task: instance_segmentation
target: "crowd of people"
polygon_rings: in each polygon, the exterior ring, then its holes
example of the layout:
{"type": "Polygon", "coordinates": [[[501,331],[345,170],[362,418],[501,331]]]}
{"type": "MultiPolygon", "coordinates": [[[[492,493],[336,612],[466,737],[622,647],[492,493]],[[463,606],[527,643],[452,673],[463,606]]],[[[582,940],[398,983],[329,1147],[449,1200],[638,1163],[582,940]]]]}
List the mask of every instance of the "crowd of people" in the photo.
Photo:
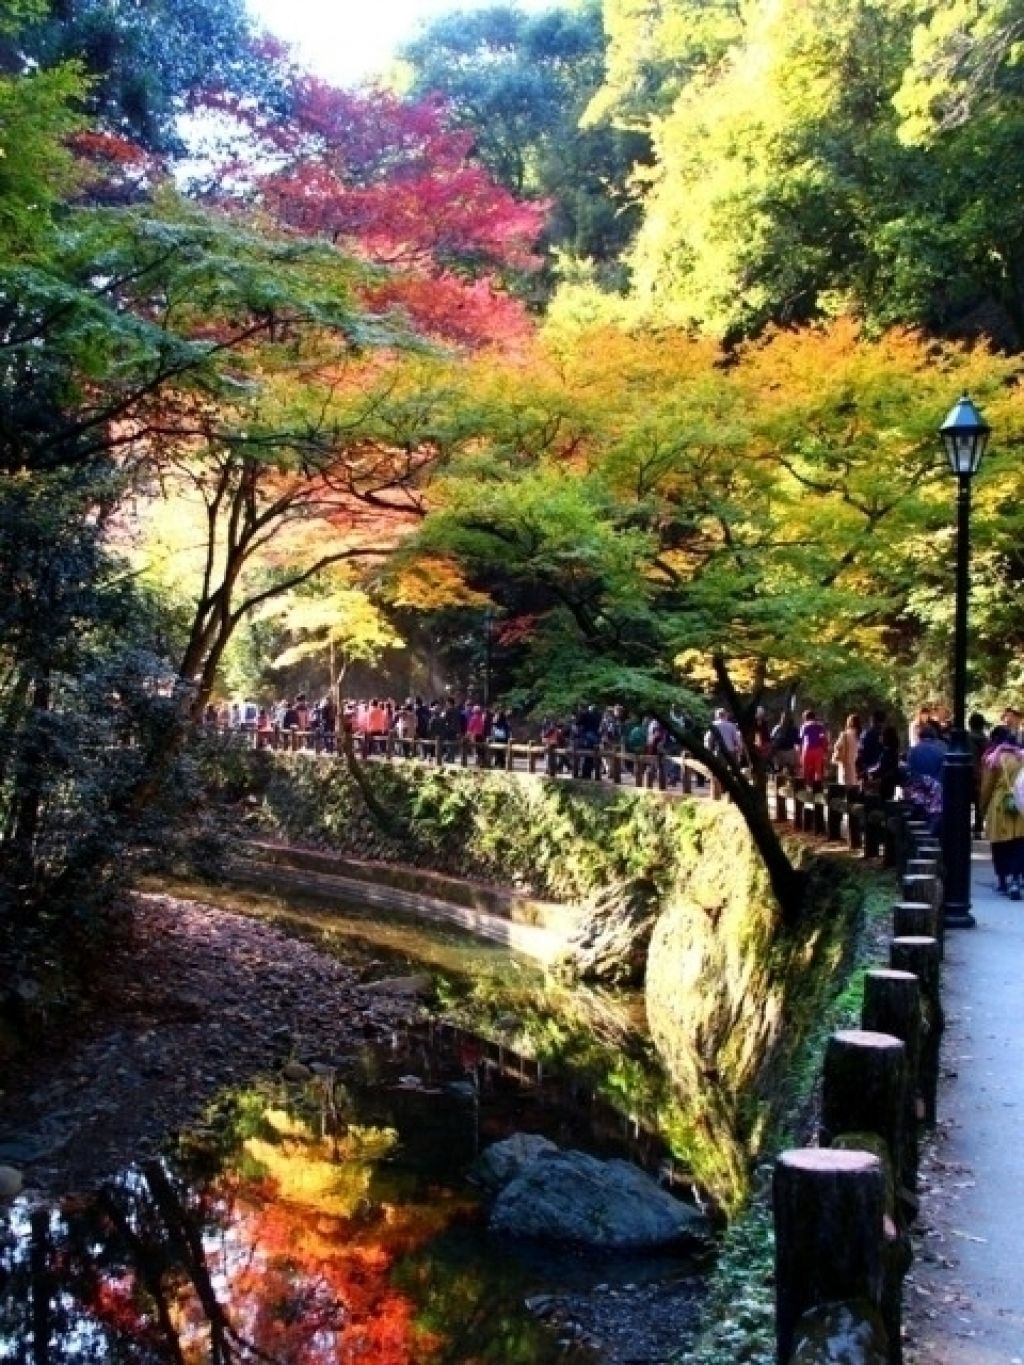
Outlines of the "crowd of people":
{"type": "MultiPolygon", "coordinates": [[[[652,714],[629,714],[623,705],[580,705],[565,720],[549,716],[538,722],[515,719],[506,709],[490,707],[469,698],[346,699],[339,705],[329,693],[313,702],[302,692],[266,707],[251,699],[207,707],[205,721],[214,727],[251,733],[257,747],[311,748],[318,752],[335,752],[341,731],[350,736],[357,752],[369,757],[388,748],[407,757],[453,761],[469,749],[485,764],[492,746],[527,740],[539,741],[549,753],[548,772],[567,769],[566,751],[578,751],[581,778],[602,777],[610,753],[618,754],[627,765],[643,756],[679,755],[679,742],[652,714]]],[[[943,765],[950,739],[951,717],[941,706],[923,705],[914,713],[905,742],[889,713],[875,710],[866,721],[854,711],[834,733],[812,707],[798,715],[787,709],[773,720],[762,707],[756,713],[750,746],[735,719],[725,708],[717,709],[703,739],[707,750],[727,757],[742,770],[752,764],[751,746],[764,770],[820,788],[831,773],[843,787],[889,800],[901,794],[937,829],[941,826],[943,765]]],[[[974,834],[990,839],[998,889],[1016,900],[1024,894],[1024,733],[1021,713],[1009,706],[993,726],[977,711],[968,718],[968,736],[974,772],[974,834]]]]}
{"type": "Polygon", "coordinates": [[[490,707],[467,697],[460,701],[451,695],[429,702],[418,696],[399,701],[383,698],[342,700],[340,708],[328,694],[312,703],[303,692],[265,707],[250,699],[208,706],[203,721],[212,728],[254,734],[257,747],[310,748],[318,752],[334,752],[340,731],[350,735],[358,753],[373,755],[389,745],[406,756],[430,758],[439,752],[449,761],[460,753],[467,741],[477,749],[531,739],[551,750],[575,749],[584,755],[581,776],[595,776],[599,751],[624,751],[630,755],[678,752],[680,748],[657,719],[647,714],[630,718],[623,706],[580,705],[566,720],[549,716],[539,721],[517,718],[513,734],[513,717],[507,709],[490,707]]]}

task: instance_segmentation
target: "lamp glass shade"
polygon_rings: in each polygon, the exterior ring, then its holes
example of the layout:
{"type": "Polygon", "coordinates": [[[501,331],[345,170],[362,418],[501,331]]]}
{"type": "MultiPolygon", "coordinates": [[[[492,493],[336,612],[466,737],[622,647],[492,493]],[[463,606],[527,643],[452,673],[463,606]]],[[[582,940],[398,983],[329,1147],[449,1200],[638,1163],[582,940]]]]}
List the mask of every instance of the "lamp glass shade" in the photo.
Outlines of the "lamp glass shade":
{"type": "Polygon", "coordinates": [[[951,471],[958,476],[972,476],[977,472],[986,448],[991,429],[969,397],[964,395],[951,409],[939,431],[951,471]]]}

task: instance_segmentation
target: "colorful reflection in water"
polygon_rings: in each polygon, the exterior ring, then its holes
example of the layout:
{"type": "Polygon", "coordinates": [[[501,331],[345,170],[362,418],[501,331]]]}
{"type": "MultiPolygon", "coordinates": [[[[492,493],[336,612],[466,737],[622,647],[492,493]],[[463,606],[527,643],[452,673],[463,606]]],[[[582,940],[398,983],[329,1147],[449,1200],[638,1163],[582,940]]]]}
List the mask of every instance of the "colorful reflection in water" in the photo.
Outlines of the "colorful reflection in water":
{"type": "MultiPolygon", "coordinates": [[[[489,1042],[463,1026],[431,1025],[394,1035],[392,1048],[365,1049],[300,1085],[269,1080],[227,1097],[165,1159],[124,1170],[97,1194],[43,1208],[23,1199],[0,1213],[0,1362],[16,1365],[207,1365],[539,1365],[590,1360],[584,1349],[563,1343],[525,1309],[527,1295],[610,1280],[646,1278],[636,1259],[618,1269],[559,1252],[530,1260],[490,1239],[465,1171],[480,1146],[516,1131],[543,1132],[561,1144],[628,1158],[688,1186],[687,1172],[665,1140],[678,1112],[648,1044],[602,1006],[573,1023],[517,985],[517,996],[488,994],[489,1042]],[[511,1032],[527,1040],[523,1053],[494,1040],[511,1032]]],[[[651,1262],[650,1276],[689,1274],[694,1268],[651,1262]]]]}
{"type": "MultiPolygon", "coordinates": [[[[51,1209],[19,1202],[0,1219],[0,1360],[35,1365],[51,1362],[216,1362],[276,1362],[280,1365],[445,1365],[456,1362],[531,1363],[588,1358],[561,1346],[522,1307],[529,1286],[526,1268],[487,1239],[469,1186],[405,1164],[399,1132],[388,1126],[362,1126],[346,1118],[347,1092],[331,1083],[329,1100],[324,1086],[260,1086],[222,1102],[204,1129],[190,1135],[173,1158],[130,1169],[94,1196],[51,1209]]],[[[465,1164],[467,1138],[475,1132],[472,1097],[457,1088],[448,1095],[388,1084],[383,1092],[426,1107],[432,1097],[447,1114],[452,1140],[444,1146],[449,1165],[465,1164]]]]}
{"type": "Polygon", "coordinates": [[[540,1362],[569,1357],[521,1307],[526,1277],[518,1266],[485,1245],[474,1198],[401,1165],[395,1130],[325,1123],[322,1107],[315,1115],[268,1088],[252,1090],[222,1106],[209,1127],[186,1142],[179,1157],[134,1168],[88,1199],[67,1202],[58,1210],[16,1204],[0,1227],[0,1359],[33,1365],[43,1362],[278,1362],[282,1365],[441,1365],[445,1362],[540,1362]]]}

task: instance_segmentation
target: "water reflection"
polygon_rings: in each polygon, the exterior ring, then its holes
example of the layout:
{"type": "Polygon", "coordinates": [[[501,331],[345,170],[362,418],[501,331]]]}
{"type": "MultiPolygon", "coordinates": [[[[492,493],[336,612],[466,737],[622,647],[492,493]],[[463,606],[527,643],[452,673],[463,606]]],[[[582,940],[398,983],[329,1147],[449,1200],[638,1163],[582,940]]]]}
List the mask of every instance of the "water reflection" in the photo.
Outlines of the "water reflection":
{"type": "Polygon", "coordinates": [[[54,1362],[276,1362],[283,1365],[325,1365],[357,1361],[373,1365],[444,1365],[467,1362],[543,1365],[547,1360],[587,1360],[583,1351],[561,1345],[523,1309],[523,1299],[538,1283],[529,1268],[488,1241],[475,1198],[459,1177],[478,1140],[481,1110],[476,1085],[432,1075],[398,1075],[410,1058],[397,1052],[365,1057],[366,1068],[340,1084],[335,1077],[317,1077],[304,1087],[266,1084],[225,1099],[168,1160],[147,1162],[120,1175],[93,1198],[66,1201],[60,1209],[36,1208],[21,1200],[0,1221],[0,1359],[26,1365],[54,1362]]]}
{"type": "Polygon", "coordinates": [[[526,1260],[489,1239],[465,1170],[480,1146],[516,1131],[541,1132],[560,1144],[636,1161],[670,1184],[689,1185],[687,1170],[672,1155],[666,1139],[682,1112],[647,1039],[634,1033],[628,1010],[585,992],[554,993],[506,967],[493,981],[467,973],[460,1006],[463,1022],[479,1014],[487,1039],[454,1024],[428,1024],[395,1034],[390,1047],[364,1049],[313,1070],[304,1083],[266,1082],[225,1098],[168,1158],[123,1171],[98,1194],[46,1209],[22,1200],[0,1214],[0,1361],[19,1365],[268,1362],[283,1365],[532,1365],[589,1360],[582,1348],[564,1345],[524,1309],[526,1296],[589,1284],[671,1279],[693,1269],[667,1257],[609,1263],[552,1252],[526,1260]]]}

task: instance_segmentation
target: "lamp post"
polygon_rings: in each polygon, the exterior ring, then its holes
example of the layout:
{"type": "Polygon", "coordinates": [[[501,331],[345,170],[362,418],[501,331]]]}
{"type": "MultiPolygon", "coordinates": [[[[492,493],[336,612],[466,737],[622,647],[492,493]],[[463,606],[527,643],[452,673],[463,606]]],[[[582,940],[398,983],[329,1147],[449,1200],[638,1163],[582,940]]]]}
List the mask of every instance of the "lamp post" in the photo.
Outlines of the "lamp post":
{"type": "Polygon", "coordinates": [[[953,662],[953,731],[943,766],[942,844],[945,869],[944,923],[948,928],[972,928],[977,924],[971,912],[970,887],[972,823],[973,758],[965,726],[967,679],[967,629],[969,582],[971,480],[979,469],[991,430],[969,397],[965,395],[951,409],[939,431],[952,474],[958,481],[954,649],[953,662]]]}

